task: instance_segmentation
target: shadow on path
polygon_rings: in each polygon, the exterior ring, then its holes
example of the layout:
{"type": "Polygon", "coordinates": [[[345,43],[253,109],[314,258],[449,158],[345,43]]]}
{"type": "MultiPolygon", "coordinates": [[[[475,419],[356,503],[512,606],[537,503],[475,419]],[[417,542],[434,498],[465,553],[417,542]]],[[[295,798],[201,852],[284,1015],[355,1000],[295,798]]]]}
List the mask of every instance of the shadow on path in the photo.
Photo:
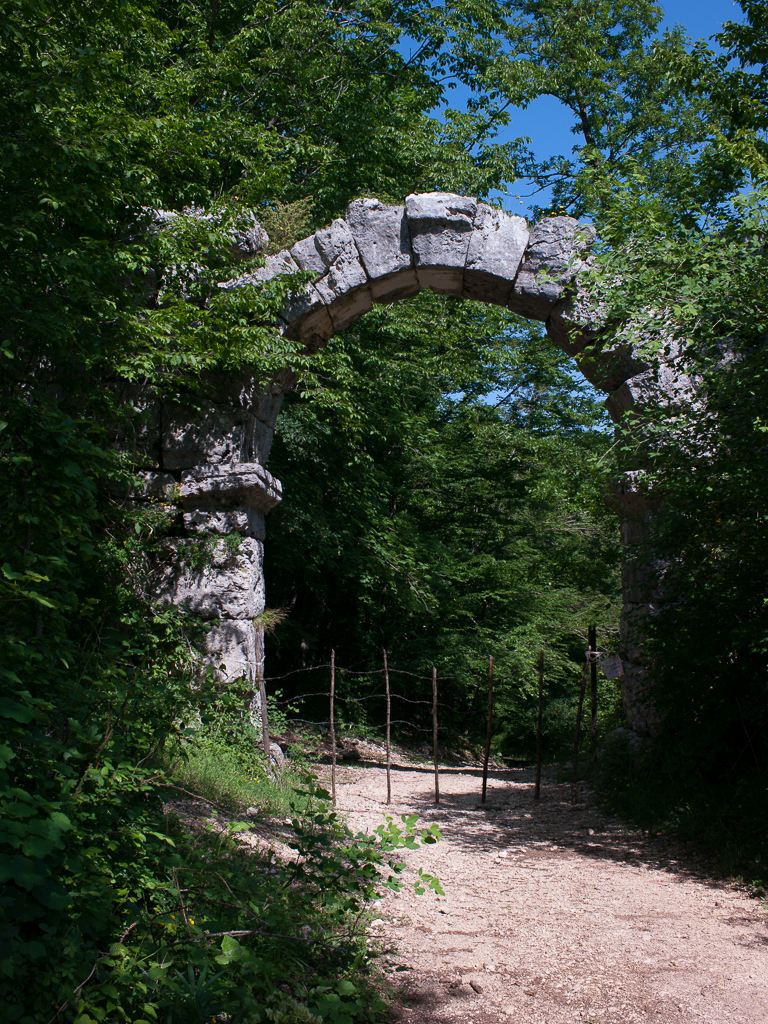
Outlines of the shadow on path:
{"type": "Polygon", "coordinates": [[[664,836],[652,836],[605,814],[582,793],[580,803],[572,805],[570,783],[556,783],[553,778],[556,769],[547,769],[542,777],[541,800],[533,800],[535,772],[531,767],[489,770],[486,804],[481,803],[481,768],[459,767],[440,768],[441,797],[439,806],[435,806],[432,788],[428,781],[434,774],[433,766],[393,766],[393,813],[400,813],[406,807],[428,823],[436,822],[452,841],[470,852],[505,853],[517,862],[531,862],[577,855],[595,860],[665,871],[689,879],[695,879],[714,888],[722,887],[714,876],[712,862],[695,849],[664,836]],[[468,775],[478,780],[477,789],[466,787],[456,791],[453,787],[468,775]]]}

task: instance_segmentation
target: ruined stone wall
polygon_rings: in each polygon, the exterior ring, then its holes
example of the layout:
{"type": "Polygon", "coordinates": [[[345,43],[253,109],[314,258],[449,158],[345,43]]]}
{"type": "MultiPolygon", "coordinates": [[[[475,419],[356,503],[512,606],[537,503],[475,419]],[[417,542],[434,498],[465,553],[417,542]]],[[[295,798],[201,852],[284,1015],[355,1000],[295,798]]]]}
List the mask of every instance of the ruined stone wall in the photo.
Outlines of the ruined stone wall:
{"type": "MultiPolygon", "coordinates": [[[[672,368],[651,369],[628,343],[616,342],[594,358],[583,353],[599,329],[579,300],[573,282],[588,266],[593,230],[568,217],[546,218],[530,227],[522,217],[510,216],[472,198],[442,193],[408,196],[405,206],[389,206],[373,198],[351,202],[345,218],[267,259],[265,267],[224,283],[224,288],[258,288],[279,275],[308,271],[315,275],[313,282],[297,289],[283,309],[278,327],[313,351],[379,303],[392,303],[425,289],[503,306],[529,319],[544,323],[549,337],[574,359],[587,379],[608,395],[606,406],[615,421],[633,404],[657,400],[660,388],[675,386],[672,368]]],[[[195,572],[170,563],[159,589],[159,599],[186,605],[192,612],[213,622],[207,654],[225,678],[254,677],[257,662],[263,657],[253,620],[264,608],[263,552],[264,514],[281,500],[281,485],[264,469],[284,393],[294,381],[288,370],[265,390],[253,377],[220,380],[203,399],[199,413],[166,405],[156,410],[154,435],[145,447],[155,453],[147,487],[179,487],[188,535],[221,538],[206,569],[195,572]],[[243,539],[236,551],[222,540],[234,534],[243,539]]],[[[632,726],[643,733],[654,725],[636,624],[653,601],[652,586],[629,561],[625,567],[622,636],[625,706],[632,726]]],[[[640,526],[637,482],[630,473],[615,498],[631,515],[622,528],[627,544],[640,526]]]]}

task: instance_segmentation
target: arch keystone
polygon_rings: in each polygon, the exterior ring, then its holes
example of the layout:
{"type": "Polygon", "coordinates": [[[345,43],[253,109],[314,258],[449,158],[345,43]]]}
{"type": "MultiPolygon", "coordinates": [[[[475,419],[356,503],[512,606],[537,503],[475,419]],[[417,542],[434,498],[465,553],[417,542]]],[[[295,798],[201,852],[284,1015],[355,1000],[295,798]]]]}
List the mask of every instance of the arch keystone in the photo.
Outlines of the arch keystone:
{"type": "Polygon", "coordinates": [[[406,197],[406,208],[418,281],[421,288],[429,288],[438,293],[461,296],[463,292],[464,270],[478,206],[476,198],[436,192],[406,197]]]}

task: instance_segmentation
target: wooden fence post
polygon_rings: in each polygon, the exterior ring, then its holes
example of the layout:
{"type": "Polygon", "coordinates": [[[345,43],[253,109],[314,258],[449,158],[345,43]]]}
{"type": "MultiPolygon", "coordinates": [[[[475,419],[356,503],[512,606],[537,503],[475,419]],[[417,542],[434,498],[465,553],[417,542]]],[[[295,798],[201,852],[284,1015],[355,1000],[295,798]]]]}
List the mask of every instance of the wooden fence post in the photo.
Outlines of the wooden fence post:
{"type": "Polygon", "coordinates": [[[482,790],[481,803],[485,804],[486,798],[488,765],[490,752],[492,721],[493,699],[493,658],[492,655],[489,659],[488,705],[487,733],[484,757],[482,783],[482,790]]]}
{"type": "Polygon", "coordinates": [[[538,710],[536,744],[536,770],[534,794],[534,800],[540,800],[541,765],[542,727],[543,701],[544,652],[542,649],[539,656],[538,677],[538,710]]]}
{"type": "Polygon", "coordinates": [[[433,730],[433,756],[435,780],[435,805],[439,805],[440,800],[439,783],[438,752],[438,720],[437,671],[434,665],[432,671],[432,686],[433,704],[432,708],[433,730]]]}
{"type": "Polygon", "coordinates": [[[573,761],[571,801],[573,805],[577,803],[577,776],[578,752],[582,712],[587,680],[588,662],[585,661],[579,696],[574,740],[573,761]]]}
{"type": "Polygon", "coordinates": [[[597,680],[597,663],[596,659],[597,653],[596,625],[590,625],[588,636],[589,638],[588,643],[590,654],[591,692],[591,740],[593,745],[596,739],[598,723],[597,680]]]}
{"type": "Polygon", "coordinates": [[[330,696],[330,732],[332,757],[331,776],[332,806],[336,808],[336,761],[337,757],[335,729],[334,707],[335,693],[335,650],[331,650],[331,673],[330,696]]]}
{"type": "Polygon", "coordinates": [[[387,805],[391,805],[391,707],[390,688],[387,658],[387,651],[383,649],[386,702],[386,765],[387,787],[387,805]]]}

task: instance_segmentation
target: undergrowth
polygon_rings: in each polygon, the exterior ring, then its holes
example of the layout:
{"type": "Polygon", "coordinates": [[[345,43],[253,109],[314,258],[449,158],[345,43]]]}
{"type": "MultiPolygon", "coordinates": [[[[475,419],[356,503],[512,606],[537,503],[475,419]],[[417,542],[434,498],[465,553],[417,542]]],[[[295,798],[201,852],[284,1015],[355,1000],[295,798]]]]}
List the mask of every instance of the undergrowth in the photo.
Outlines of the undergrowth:
{"type": "Polygon", "coordinates": [[[261,737],[245,715],[230,715],[218,717],[168,744],[165,753],[166,765],[175,782],[181,787],[231,810],[244,810],[249,807],[257,807],[260,817],[283,816],[292,810],[303,813],[313,810],[312,802],[299,795],[300,784],[306,775],[306,766],[295,760],[281,768],[273,764],[267,765],[263,751],[261,737]]]}
{"type": "MultiPolygon", "coordinates": [[[[268,769],[248,717],[248,688],[186,681],[181,673],[173,690],[166,678],[133,673],[127,683],[119,672],[101,676],[101,687],[73,691],[70,704],[91,726],[71,717],[63,723],[48,704],[20,690],[0,701],[0,714],[10,726],[7,744],[1,745],[4,827],[0,839],[17,851],[0,862],[0,1002],[3,1020],[31,1024],[157,1024],[203,1024],[214,1019],[229,1024],[343,1024],[381,1019],[386,1009],[366,931],[367,907],[386,885],[397,890],[404,865],[394,852],[437,841],[437,829],[416,834],[416,817],[383,823],[373,834],[353,833],[329,806],[327,795],[306,772],[268,769]],[[283,859],[264,845],[255,849],[242,841],[255,823],[244,811],[255,804],[262,820],[280,816],[280,848],[293,851],[283,859]],[[213,801],[229,814],[184,819],[190,795],[213,801]],[[97,726],[99,701],[106,712],[97,726]]],[[[419,871],[415,889],[441,891],[438,880],[419,871]]],[[[155,624],[175,635],[173,618],[155,624]]]]}
{"type": "Polygon", "coordinates": [[[757,768],[752,772],[733,775],[711,763],[681,764],[679,750],[668,743],[668,737],[659,737],[658,741],[634,748],[622,741],[609,744],[593,772],[592,776],[602,807],[654,835],[669,835],[691,844],[707,855],[719,875],[757,890],[768,890],[768,776],[757,768]]]}

